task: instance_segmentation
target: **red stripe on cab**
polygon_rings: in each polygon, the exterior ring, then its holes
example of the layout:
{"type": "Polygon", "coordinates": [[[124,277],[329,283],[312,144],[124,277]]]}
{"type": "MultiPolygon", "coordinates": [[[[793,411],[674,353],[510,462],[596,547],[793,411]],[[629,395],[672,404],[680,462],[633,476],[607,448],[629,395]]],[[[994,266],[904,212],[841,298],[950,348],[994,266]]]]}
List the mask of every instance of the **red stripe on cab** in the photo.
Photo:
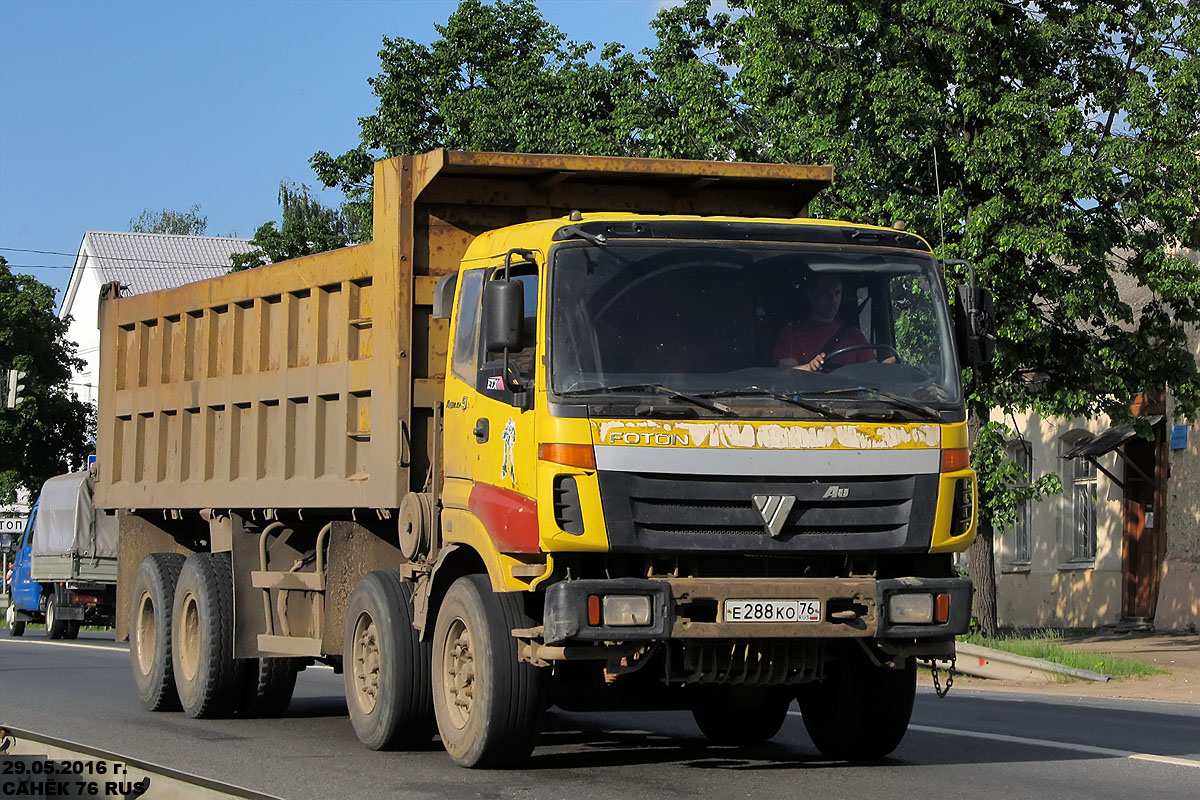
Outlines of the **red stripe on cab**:
{"type": "Polygon", "coordinates": [[[506,553],[539,553],[539,538],[536,501],[521,494],[475,481],[468,502],[469,509],[480,519],[498,551],[506,553]]]}

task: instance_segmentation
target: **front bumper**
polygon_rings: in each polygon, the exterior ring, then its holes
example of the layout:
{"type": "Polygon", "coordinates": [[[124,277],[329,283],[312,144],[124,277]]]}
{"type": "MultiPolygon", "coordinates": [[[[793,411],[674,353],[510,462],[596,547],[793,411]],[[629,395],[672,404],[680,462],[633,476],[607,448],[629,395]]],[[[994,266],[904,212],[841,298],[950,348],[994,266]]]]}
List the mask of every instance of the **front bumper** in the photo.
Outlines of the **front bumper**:
{"type": "Polygon", "coordinates": [[[543,642],[553,645],[573,641],[642,641],[672,639],[845,638],[905,639],[910,640],[945,639],[967,632],[973,586],[968,578],[908,578],[893,579],[857,578],[725,579],[608,579],[563,581],[546,588],[543,624],[543,642]],[[758,600],[821,600],[821,619],[813,622],[723,622],[723,603],[729,599],[758,600]],[[611,594],[642,594],[650,597],[652,612],[650,624],[640,626],[589,625],[588,618],[588,597],[611,594]],[[951,596],[947,622],[903,625],[888,622],[885,610],[892,595],[924,592],[951,596]]]}

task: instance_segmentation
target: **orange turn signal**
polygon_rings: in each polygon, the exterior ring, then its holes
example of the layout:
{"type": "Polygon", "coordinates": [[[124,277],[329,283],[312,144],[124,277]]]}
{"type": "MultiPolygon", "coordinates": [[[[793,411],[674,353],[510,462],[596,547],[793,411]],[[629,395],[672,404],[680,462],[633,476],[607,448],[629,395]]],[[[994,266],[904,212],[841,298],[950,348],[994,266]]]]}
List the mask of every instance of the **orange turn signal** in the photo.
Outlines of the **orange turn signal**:
{"type": "Polygon", "coordinates": [[[546,461],[591,470],[596,469],[594,450],[592,445],[550,443],[552,444],[538,444],[538,460],[546,461]]]}
{"type": "Polygon", "coordinates": [[[935,601],[935,621],[939,623],[945,623],[949,621],[950,603],[950,595],[944,593],[936,595],[935,601]]]}
{"type": "Polygon", "coordinates": [[[970,454],[968,448],[949,448],[942,450],[941,472],[953,472],[966,468],[970,462],[970,454]]]}
{"type": "Polygon", "coordinates": [[[601,598],[597,595],[588,595],[588,623],[592,626],[599,626],[601,623],[601,598]]]}

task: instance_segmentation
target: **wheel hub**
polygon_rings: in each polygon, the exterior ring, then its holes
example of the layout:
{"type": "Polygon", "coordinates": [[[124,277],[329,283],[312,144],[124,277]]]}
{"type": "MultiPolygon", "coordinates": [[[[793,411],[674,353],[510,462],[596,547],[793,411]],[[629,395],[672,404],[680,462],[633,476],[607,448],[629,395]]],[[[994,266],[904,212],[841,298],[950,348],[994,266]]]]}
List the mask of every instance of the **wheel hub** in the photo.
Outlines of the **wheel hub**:
{"type": "Polygon", "coordinates": [[[137,627],[137,658],[139,668],[143,675],[149,675],[153,668],[155,655],[157,648],[157,627],[155,623],[155,609],[153,601],[149,593],[144,593],[140,599],[136,621],[137,627]]]}
{"type": "Polygon", "coordinates": [[[456,727],[461,728],[465,726],[470,716],[473,701],[475,674],[471,635],[462,619],[456,619],[451,625],[447,637],[443,659],[445,704],[456,727]]]}
{"type": "Polygon", "coordinates": [[[199,670],[200,650],[200,623],[199,606],[196,596],[189,592],[185,597],[183,602],[182,627],[178,635],[178,644],[180,656],[180,665],[185,679],[191,681],[195,679],[199,670]]]}
{"type": "Polygon", "coordinates": [[[356,622],[353,638],[352,666],[355,700],[362,711],[369,714],[373,711],[378,701],[380,670],[381,661],[376,627],[373,619],[368,614],[361,614],[356,622]]]}

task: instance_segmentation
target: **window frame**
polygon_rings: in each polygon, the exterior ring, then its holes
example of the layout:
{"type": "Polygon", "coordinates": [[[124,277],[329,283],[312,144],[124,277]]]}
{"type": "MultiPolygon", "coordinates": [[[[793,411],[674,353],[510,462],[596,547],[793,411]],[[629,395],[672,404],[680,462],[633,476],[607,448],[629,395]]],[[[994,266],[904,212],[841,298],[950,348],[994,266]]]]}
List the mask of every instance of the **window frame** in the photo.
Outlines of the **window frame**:
{"type": "MultiPolygon", "coordinates": [[[[1094,566],[1098,551],[1099,505],[1099,471],[1094,464],[1081,456],[1074,459],[1064,459],[1060,475],[1063,488],[1063,496],[1060,506],[1060,523],[1061,551],[1065,557],[1064,563],[1059,567],[1068,569],[1094,566]],[[1085,507],[1080,503],[1081,499],[1091,502],[1091,512],[1081,514],[1085,507]]],[[[1083,438],[1089,435],[1087,431],[1075,430],[1059,438],[1060,458],[1083,438]]]]}

